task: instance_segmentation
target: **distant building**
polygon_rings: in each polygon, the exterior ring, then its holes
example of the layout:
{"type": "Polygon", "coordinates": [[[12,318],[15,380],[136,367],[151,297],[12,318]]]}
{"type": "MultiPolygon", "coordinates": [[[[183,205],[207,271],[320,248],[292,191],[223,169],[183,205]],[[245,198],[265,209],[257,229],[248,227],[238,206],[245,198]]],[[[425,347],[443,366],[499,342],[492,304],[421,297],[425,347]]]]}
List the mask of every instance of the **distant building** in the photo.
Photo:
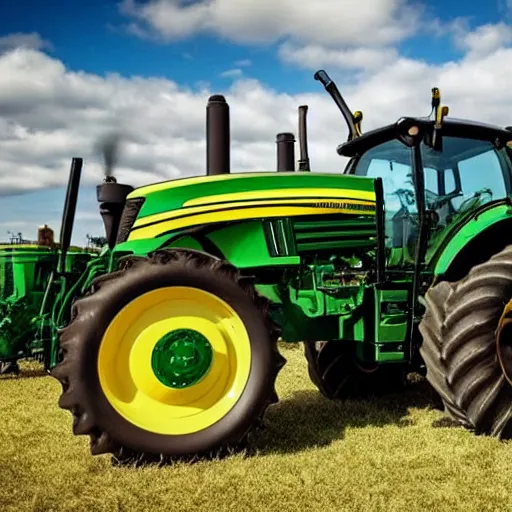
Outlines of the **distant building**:
{"type": "Polygon", "coordinates": [[[38,235],[37,244],[41,246],[53,247],[55,245],[54,238],[54,231],[45,223],[43,227],[42,225],[38,230],[38,235]]]}

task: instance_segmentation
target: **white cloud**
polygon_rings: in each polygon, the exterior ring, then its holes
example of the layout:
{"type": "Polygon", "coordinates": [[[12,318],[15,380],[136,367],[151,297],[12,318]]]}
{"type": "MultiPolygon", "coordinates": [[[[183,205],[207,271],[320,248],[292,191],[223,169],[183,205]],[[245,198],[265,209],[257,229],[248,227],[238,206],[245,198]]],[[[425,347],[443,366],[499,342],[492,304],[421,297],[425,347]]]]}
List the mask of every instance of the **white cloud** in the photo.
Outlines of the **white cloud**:
{"type": "MultiPolygon", "coordinates": [[[[127,134],[119,164],[119,177],[140,184],[181,175],[204,174],[205,107],[209,95],[218,92],[226,94],[232,118],[233,170],[275,169],[274,138],[278,131],[296,131],[296,108],[301,103],[310,104],[310,147],[315,168],[336,171],[342,164],[334,149],[346,136],[345,126],[329,96],[318,86],[318,93],[294,96],[270,90],[256,80],[238,80],[226,91],[203,90],[196,92],[181,88],[173,82],[161,79],[125,78],[114,75],[104,77],[68,71],[61,62],[37,51],[21,49],[0,56],[0,187],[3,191],[62,185],[65,181],[71,156],[86,157],[85,180],[92,184],[101,178],[101,161],[93,150],[97,139],[111,130],[121,129],[127,134]]],[[[465,61],[436,66],[401,58],[388,61],[388,65],[366,74],[364,82],[341,87],[350,106],[365,112],[364,127],[368,129],[395,120],[401,115],[425,115],[429,109],[430,87],[439,86],[455,117],[473,117],[483,112],[484,120],[511,124],[505,107],[512,98],[512,79],[507,72],[507,63],[512,56],[512,50],[502,49],[477,61],[465,61]]]]}
{"type": "Polygon", "coordinates": [[[252,61],[249,59],[244,59],[236,61],[235,61],[234,65],[237,67],[248,67],[252,65],[252,61]]]}
{"type": "Polygon", "coordinates": [[[455,42],[459,48],[467,52],[473,57],[479,57],[490,54],[502,47],[507,46],[512,42],[512,26],[503,22],[496,24],[488,24],[477,27],[474,31],[469,31],[463,26],[456,27],[454,36],[455,42]]]}
{"type": "Polygon", "coordinates": [[[221,77],[226,78],[239,78],[243,75],[243,71],[239,68],[233,68],[235,69],[230,69],[225,71],[220,74],[221,77]]]}
{"type": "Polygon", "coordinates": [[[219,35],[232,41],[246,43],[274,43],[286,38],[305,43],[328,45],[380,45],[392,44],[414,33],[418,27],[423,9],[407,0],[375,0],[364,2],[357,0],[318,0],[301,3],[298,9],[296,0],[258,0],[197,0],[192,2],[187,0],[150,0],[143,3],[135,0],[123,0],[120,7],[123,13],[136,19],[151,28],[163,38],[167,40],[183,39],[197,33],[207,33],[219,35]]]}
{"type": "MultiPolygon", "coordinates": [[[[205,173],[205,112],[208,95],[218,91],[203,90],[194,92],[177,86],[174,82],[160,79],[124,78],[113,74],[104,78],[90,74],[68,71],[60,61],[37,51],[21,49],[0,56],[0,194],[14,191],[57,186],[65,183],[71,156],[82,156],[86,159],[84,178],[86,183],[95,183],[101,179],[101,161],[93,149],[98,138],[112,130],[122,129],[127,137],[119,164],[118,176],[137,185],[182,175],[196,175],[205,173]]],[[[276,132],[292,129],[295,122],[295,103],[293,98],[266,90],[256,81],[238,81],[226,94],[232,109],[233,168],[243,171],[255,168],[274,168],[274,138],[276,132]],[[268,148],[250,157],[253,145],[262,143],[268,148]]]]}
{"type": "Polygon", "coordinates": [[[116,31],[123,31],[130,35],[132,35],[145,40],[155,40],[155,39],[151,32],[142,27],[138,24],[134,22],[122,26],[122,29],[116,31]]]}
{"type": "MultiPolygon", "coordinates": [[[[196,175],[205,173],[205,111],[208,95],[224,92],[231,107],[233,156],[232,169],[238,171],[275,168],[275,134],[282,131],[297,131],[297,105],[305,103],[310,105],[310,147],[315,168],[330,171],[340,169],[342,162],[335,152],[335,146],[347,136],[345,126],[330,98],[318,83],[318,93],[291,95],[274,91],[255,80],[237,80],[225,91],[206,90],[194,91],[179,87],[176,83],[163,79],[125,78],[115,75],[104,77],[67,70],[62,62],[38,51],[19,49],[0,56],[0,192],[64,185],[71,156],[85,156],[86,164],[84,177],[87,183],[96,183],[101,177],[101,160],[94,150],[96,140],[111,130],[122,130],[126,136],[118,170],[120,177],[137,185],[181,175],[196,175]]],[[[512,49],[501,49],[478,60],[466,60],[435,66],[402,58],[388,61],[387,65],[367,73],[363,82],[341,86],[342,91],[352,109],[362,109],[365,114],[364,127],[368,129],[395,120],[402,115],[425,115],[429,109],[430,87],[440,86],[444,101],[450,103],[452,115],[459,117],[483,116],[484,121],[511,124],[506,107],[512,99],[512,77],[507,71],[512,49]]]]}
{"type": "Polygon", "coordinates": [[[381,68],[394,61],[398,58],[398,52],[392,48],[364,48],[364,47],[344,49],[339,50],[327,48],[317,45],[297,46],[291,43],[284,43],[279,50],[279,54],[282,60],[299,66],[308,69],[316,69],[324,67],[329,68],[345,68],[371,70],[375,70],[381,68]]]}
{"type": "MultiPolygon", "coordinates": [[[[278,55],[283,61],[309,69],[325,66],[356,70],[365,70],[379,67],[398,57],[395,47],[400,42],[425,30],[434,35],[452,31],[451,26],[432,16],[420,0],[375,0],[364,2],[357,0],[318,0],[302,3],[299,10],[295,0],[211,0],[122,0],[120,10],[135,21],[130,24],[136,26],[130,32],[146,39],[151,32],[153,38],[169,42],[187,38],[200,33],[212,35],[237,43],[247,44],[278,45],[278,55]]],[[[235,63],[235,67],[240,68],[242,64],[235,63]]]]}
{"type": "Polygon", "coordinates": [[[49,41],[45,40],[37,33],[33,32],[34,33],[13,33],[0,37],[0,53],[2,53],[17,48],[25,48],[37,50],[41,50],[43,49],[50,50],[53,46],[49,41]]]}

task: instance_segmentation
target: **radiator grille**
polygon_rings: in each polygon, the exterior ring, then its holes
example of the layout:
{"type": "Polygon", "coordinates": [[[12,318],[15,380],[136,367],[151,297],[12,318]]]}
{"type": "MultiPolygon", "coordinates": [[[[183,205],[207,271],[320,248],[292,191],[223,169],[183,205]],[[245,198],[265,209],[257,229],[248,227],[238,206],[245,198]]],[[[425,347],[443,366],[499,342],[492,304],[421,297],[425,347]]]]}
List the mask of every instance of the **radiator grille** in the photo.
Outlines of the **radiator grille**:
{"type": "Polygon", "coordinates": [[[363,217],[356,219],[345,219],[296,221],[292,221],[292,225],[296,249],[299,255],[303,253],[329,251],[348,248],[359,248],[370,249],[376,246],[376,226],[374,218],[363,217]]]}
{"type": "Polygon", "coordinates": [[[356,218],[351,215],[337,215],[333,216],[313,217],[306,217],[270,220],[265,223],[265,232],[271,256],[292,256],[330,252],[348,248],[353,249],[371,250],[376,247],[376,226],[375,217],[363,216],[356,218]]]}

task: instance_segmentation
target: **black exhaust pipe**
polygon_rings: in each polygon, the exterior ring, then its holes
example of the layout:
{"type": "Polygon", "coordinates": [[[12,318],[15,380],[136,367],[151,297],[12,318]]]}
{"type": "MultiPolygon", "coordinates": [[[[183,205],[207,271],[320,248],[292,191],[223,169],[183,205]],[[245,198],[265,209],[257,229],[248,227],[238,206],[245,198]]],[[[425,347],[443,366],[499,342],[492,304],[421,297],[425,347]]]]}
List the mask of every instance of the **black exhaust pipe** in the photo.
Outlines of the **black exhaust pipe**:
{"type": "Polygon", "coordinates": [[[299,106],[299,135],[300,157],[298,165],[298,169],[302,171],[310,171],[310,162],[308,153],[307,138],[307,117],[308,105],[299,106]]]}
{"type": "Polygon", "coordinates": [[[116,179],[112,176],[107,176],[102,184],[97,186],[97,200],[100,204],[100,214],[103,220],[108,245],[111,250],[115,246],[121,218],[124,207],[126,202],[126,198],[129,193],[135,189],[131,186],[117,183],[116,179]]]}
{"type": "Polygon", "coordinates": [[[220,95],[214,95],[209,98],[207,106],[206,131],[207,157],[207,175],[230,174],[230,119],[229,107],[224,96],[220,95]]]}
{"type": "Polygon", "coordinates": [[[279,133],[276,138],[277,152],[277,172],[291,172],[295,171],[295,138],[293,133],[279,133]]]}
{"type": "Polygon", "coordinates": [[[349,129],[348,141],[349,141],[359,136],[360,134],[357,124],[357,120],[354,119],[354,116],[345,101],[336,85],[324,70],[319,70],[314,75],[314,79],[321,82],[325,89],[329,93],[341,112],[349,129]]]}
{"type": "Polygon", "coordinates": [[[72,160],[64,207],[60,235],[60,254],[58,268],[59,273],[64,274],[66,269],[66,255],[71,243],[72,234],[76,209],[79,190],[81,174],[83,163],[83,159],[74,157],[72,160]]]}

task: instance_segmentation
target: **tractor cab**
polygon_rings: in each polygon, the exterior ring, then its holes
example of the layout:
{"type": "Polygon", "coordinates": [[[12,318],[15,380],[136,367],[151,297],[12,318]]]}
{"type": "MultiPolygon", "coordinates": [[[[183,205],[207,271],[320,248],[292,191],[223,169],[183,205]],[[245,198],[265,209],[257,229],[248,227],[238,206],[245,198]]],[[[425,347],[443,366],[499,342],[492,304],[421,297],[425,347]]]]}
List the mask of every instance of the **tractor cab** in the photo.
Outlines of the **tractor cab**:
{"type": "Polygon", "coordinates": [[[387,266],[405,268],[414,266],[421,225],[422,212],[427,262],[454,227],[473,215],[480,209],[492,202],[506,201],[511,192],[512,154],[508,145],[512,139],[512,132],[492,126],[456,120],[444,121],[442,128],[442,143],[433,148],[432,140],[435,132],[435,122],[427,119],[406,118],[384,128],[370,132],[339,147],[340,154],[351,157],[344,173],[360,176],[381,177],[383,182],[385,209],[385,244],[387,251],[387,266]]]}

